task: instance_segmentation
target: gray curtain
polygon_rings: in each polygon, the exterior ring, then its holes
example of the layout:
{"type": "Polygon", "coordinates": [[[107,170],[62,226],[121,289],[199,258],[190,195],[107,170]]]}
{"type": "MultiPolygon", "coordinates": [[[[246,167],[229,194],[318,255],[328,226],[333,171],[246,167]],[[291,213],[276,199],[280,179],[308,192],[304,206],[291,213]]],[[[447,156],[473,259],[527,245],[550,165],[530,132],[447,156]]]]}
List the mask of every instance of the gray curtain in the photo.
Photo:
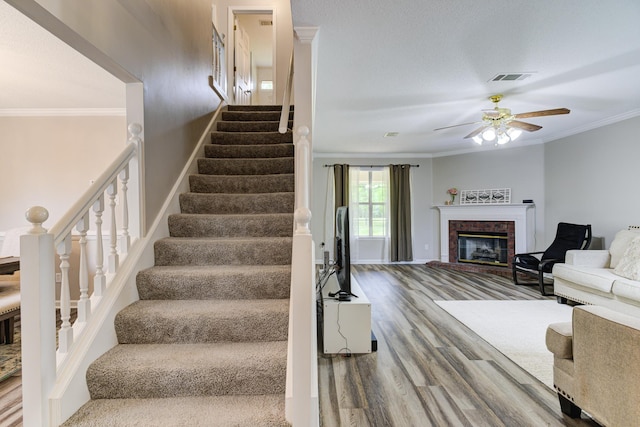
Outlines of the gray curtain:
{"type": "Polygon", "coordinates": [[[334,192],[335,196],[335,209],[342,206],[349,206],[349,164],[336,164],[332,167],[334,168],[335,188],[334,192]]]}
{"type": "Polygon", "coordinates": [[[412,252],[411,211],[410,176],[410,165],[406,164],[402,165],[390,165],[390,251],[391,261],[413,261],[413,256],[412,252]]]}

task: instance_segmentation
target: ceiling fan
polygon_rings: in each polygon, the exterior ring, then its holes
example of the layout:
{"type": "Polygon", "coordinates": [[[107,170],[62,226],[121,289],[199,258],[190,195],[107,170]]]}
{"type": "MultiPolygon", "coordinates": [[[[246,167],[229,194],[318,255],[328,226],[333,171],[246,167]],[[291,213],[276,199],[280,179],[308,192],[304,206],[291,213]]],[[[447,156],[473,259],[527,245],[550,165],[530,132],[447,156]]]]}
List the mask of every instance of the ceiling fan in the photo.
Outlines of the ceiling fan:
{"type": "Polygon", "coordinates": [[[495,141],[499,144],[504,144],[517,138],[523,131],[533,132],[542,128],[541,126],[521,121],[516,119],[565,114],[571,113],[568,108],[561,108],[522,113],[512,114],[510,109],[498,107],[498,104],[502,99],[504,95],[499,94],[488,97],[495,105],[494,109],[483,110],[483,115],[481,121],[467,123],[438,128],[433,130],[441,130],[455,127],[481,123],[482,125],[478,128],[463,138],[472,138],[476,143],[480,144],[484,141],[495,141]]]}

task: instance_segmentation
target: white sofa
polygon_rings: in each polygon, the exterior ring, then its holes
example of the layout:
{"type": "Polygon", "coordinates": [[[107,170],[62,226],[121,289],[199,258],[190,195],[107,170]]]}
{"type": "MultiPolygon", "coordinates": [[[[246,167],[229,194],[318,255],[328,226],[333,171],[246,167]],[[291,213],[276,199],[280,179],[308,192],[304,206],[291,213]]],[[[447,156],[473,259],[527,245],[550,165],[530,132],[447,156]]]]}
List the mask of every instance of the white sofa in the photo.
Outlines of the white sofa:
{"type": "Polygon", "coordinates": [[[609,250],[571,250],[567,252],[565,263],[555,265],[553,269],[554,285],[554,292],[559,302],[574,301],[580,303],[605,306],[622,313],[640,316],[640,230],[623,230],[617,233],[609,250]]]}

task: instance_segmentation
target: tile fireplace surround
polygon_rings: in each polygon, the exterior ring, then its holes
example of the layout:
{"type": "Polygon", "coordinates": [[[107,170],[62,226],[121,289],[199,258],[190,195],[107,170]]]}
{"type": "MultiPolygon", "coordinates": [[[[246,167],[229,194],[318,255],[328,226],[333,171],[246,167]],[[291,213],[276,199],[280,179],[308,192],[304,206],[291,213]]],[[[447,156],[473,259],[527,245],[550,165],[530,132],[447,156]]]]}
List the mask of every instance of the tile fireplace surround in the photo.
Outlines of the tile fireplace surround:
{"type": "Polygon", "coordinates": [[[508,251],[509,255],[509,265],[511,265],[512,258],[515,253],[531,252],[535,250],[535,204],[505,204],[501,205],[440,205],[435,207],[440,211],[440,261],[444,263],[457,263],[457,232],[462,231],[475,232],[479,231],[496,232],[507,232],[509,239],[508,251]]]}

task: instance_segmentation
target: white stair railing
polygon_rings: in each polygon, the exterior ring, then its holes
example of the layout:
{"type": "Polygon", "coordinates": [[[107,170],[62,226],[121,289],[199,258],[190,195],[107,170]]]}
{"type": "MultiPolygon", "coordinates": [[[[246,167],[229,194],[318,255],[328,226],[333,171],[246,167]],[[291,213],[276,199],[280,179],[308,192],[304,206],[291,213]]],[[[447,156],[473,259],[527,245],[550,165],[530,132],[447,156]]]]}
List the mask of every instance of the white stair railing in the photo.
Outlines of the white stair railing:
{"type": "Polygon", "coordinates": [[[287,76],[287,80],[283,97],[281,115],[279,123],[279,133],[283,134],[287,132],[290,112],[291,96],[294,69],[293,66],[293,51],[290,57],[289,71],[287,76]]]}
{"type": "MultiPolygon", "coordinates": [[[[314,63],[315,47],[313,42],[318,28],[296,28],[294,40],[295,75],[290,68],[290,81],[295,77],[295,110],[294,124],[295,164],[295,195],[294,229],[292,251],[288,365],[287,370],[286,414],[288,422],[297,427],[317,427],[319,423],[319,410],[317,364],[315,266],[314,245],[310,227],[311,218],[310,201],[312,170],[313,90],[314,63]]],[[[285,96],[283,104],[288,103],[288,95],[285,96]]],[[[288,120],[288,106],[286,114],[288,120]]],[[[283,106],[283,119],[285,111],[283,106]]],[[[280,129],[282,133],[282,120],[280,129]]]]}
{"type": "MultiPolygon", "coordinates": [[[[80,339],[106,291],[131,246],[140,238],[140,200],[128,200],[128,185],[140,186],[137,177],[132,184],[129,169],[140,170],[138,153],[140,148],[142,127],[135,123],[128,127],[130,134],[129,142],[121,153],[59,221],[48,232],[42,226],[48,217],[48,211],[42,207],[31,207],[25,217],[34,225],[27,235],[21,236],[21,283],[22,327],[30,333],[22,335],[23,421],[25,426],[49,426],[49,406],[48,399],[58,374],[74,351],[74,343],[80,339]],[[56,277],[55,258],[57,254],[59,261],[58,267],[60,288],[59,305],[61,324],[58,334],[58,343],[56,351],[55,281],[56,277]],[[109,202],[108,216],[110,227],[105,251],[102,225],[105,212],[105,193],[109,202]],[[89,276],[93,268],[93,293],[89,296],[89,276]],[[77,319],[72,323],[72,306],[75,302],[77,309],[77,319]],[[78,258],[78,271],[72,269],[70,260],[78,258]],[[129,218],[136,218],[133,236],[129,224],[129,218]],[[95,244],[88,244],[88,235],[95,235],[95,244]],[[107,257],[108,272],[104,271],[105,253],[107,257]],[[72,295],[78,296],[77,301],[72,301],[72,295]],[[92,229],[90,217],[94,217],[92,229]]],[[[136,194],[142,194],[138,186],[136,194]]]]}

